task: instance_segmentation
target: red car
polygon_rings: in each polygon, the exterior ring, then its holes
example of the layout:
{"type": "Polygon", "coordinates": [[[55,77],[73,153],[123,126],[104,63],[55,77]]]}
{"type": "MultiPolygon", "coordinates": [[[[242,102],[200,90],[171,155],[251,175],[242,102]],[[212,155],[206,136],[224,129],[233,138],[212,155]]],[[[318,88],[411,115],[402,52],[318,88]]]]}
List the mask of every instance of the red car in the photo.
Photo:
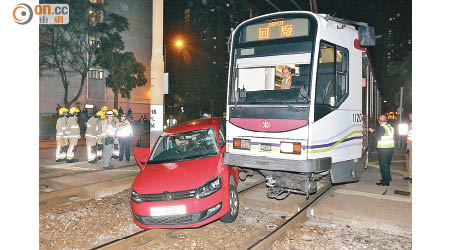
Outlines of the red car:
{"type": "Polygon", "coordinates": [[[239,172],[236,168],[226,166],[223,161],[223,155],[226,150],[225,120],[221,118],[212,118],[192,121],[168,128],[159,138],[152,149],[146,148],[136,148],[134,152],[136,160],[141,168],[133,183],[130,202],[133,218],[136,224],[142,228],[179,228],[198,227],[219,219],[223,222],[232,223],[237,217],[239,206],[237,188],[239,172]]]}

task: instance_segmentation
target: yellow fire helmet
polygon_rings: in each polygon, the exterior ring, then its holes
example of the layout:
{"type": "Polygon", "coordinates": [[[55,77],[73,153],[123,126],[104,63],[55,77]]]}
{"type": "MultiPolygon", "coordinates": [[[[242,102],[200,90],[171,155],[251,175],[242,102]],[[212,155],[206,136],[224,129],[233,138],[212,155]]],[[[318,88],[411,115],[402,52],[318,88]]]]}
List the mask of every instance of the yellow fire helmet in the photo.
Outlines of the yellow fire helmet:
{"type": "Polygon", "coordinates": [[[96,116],[102,119],[105,119],[105,112],[101,111],[98,111],[96,114],[96,116]]]}
{"type": "Polygon", "coordinates": [[[69,111],[70,114],[78,113],[81,111],[76,107],[71,107],[69,111]]]}
{"type": "Polygon", "coordinates": [[[105,112],[110,109],[106,106],[103,106],[101,109],[101,111],[105,112]]]}
{"type": "Polygon", "coordinates": [[[60,116],[61,115],[64,115],[64,113],[68,113],[70,111],[66,108],[60,108],[58,112],[60,116]]]}
{"type": "Polygon", "coordinates": [[[111,110],[113,111],[116,116],[117,118],[118,116],[118,110],[116,109],[111,110]]]}

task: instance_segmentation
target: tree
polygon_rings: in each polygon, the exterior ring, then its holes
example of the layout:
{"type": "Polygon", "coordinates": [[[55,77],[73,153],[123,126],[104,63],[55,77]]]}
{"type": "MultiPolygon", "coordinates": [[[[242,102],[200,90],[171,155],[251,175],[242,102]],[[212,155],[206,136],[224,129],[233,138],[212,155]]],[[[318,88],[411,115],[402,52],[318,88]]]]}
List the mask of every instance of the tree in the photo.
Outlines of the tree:
{"type": "MultiPolygon", "coordinates": [[[[109,74],[106,78],[106,82],[105,83],[108,88],[111,88],[114,93],[114,108],[118,109],[118,98],[119,92],[122,98],[130,98],[130,93],[132,89],[138,86],[143,86],[146,84],[147,80],[144,74],[145,68],[143,64],[137,61],[133,53],[131,52],[113,52],[112,54],[107,56],[107,57],[112,59],[110,61],[106,61],[98,60],[99,65],[108,70],[109,74]]],[[[97,57],[96,59],[103,58],[104,57],[97,57]]]]}
{"type": "MultiPolygon", "coordinates": [[[[40,54],[39,52],[40,71],[51,70],[58,70],[64,90],[64,103],[65,107],[69,107],[78,100],[83,90],[88,71],[93,61],[94,51],[98,45],[94,41],[96,41],[102,36],[104,31],[100,30],[92,21],[101,19],[103,10],[101,5],[94,4],[89,1],[58,1],[58,3],[68,3],[70,8],[70,23],[63,25],[41,25],[39,31],[40,54]],[[71,85],[71,76],[73,73],[81,75],[80,86],[73,99],[69,99],[69,85],[71,85]]],[[[57,1],[48,1],[48,3],[52,3],[57,1]]]]}
{"type": "Polygon", "coordinates": [[[145,68],[143,64],[137,61],[133,53],[131,52],[123,52],[124,48],[124,43],[120,34],[123,31],[128,29],[128,23],[127,19],[114,13],[110,13],[105,22],[97,26],[103,32],[104,36],[101,37],[99,45],[95,51],[95,58],[94,65],[97,65],[107,70],[109,74],[107,75],[105,84],[109,88],[111,88],[114,94],[114,108],[118,109],[118,95],[120,94],[122,98],[130,98],[130,93],[132,89],[146,84],[147,80],[144,74],[145,68]]]}

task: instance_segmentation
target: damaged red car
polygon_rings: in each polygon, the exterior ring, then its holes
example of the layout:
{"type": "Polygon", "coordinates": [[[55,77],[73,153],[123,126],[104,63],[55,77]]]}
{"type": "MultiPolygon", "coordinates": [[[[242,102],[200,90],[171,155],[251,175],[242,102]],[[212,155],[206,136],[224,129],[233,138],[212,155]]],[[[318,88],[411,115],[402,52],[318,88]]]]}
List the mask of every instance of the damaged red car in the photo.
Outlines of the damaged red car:
{"type": "Polygon", "coordinates": [[[134,222],[142,228],[181,228],[198,227],[219,219],[223,222],[233,222],[238,215],[239,203],[237,189],[239,172],[236,168],[226,166],[223,161],[223,155],[226,150],[225,120],[221,118],[211,118],[192,121],[169,128],[159,137],[152,149],[146,148],[136,148],[134,152],[136,160],[141,168],[133,183],[130,202],[134,222]]]}

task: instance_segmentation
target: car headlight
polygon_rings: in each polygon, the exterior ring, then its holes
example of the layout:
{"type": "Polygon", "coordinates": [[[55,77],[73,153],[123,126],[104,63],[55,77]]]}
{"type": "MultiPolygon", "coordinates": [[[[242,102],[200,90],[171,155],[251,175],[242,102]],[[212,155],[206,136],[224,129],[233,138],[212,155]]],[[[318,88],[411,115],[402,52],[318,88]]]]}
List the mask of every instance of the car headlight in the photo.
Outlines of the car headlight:
{"type": "Polygon", "coordinates": [[[207,182],[197,189],[195,195],[196,198],[203,198],[208,196],[216,192],[221,189],[221,177],[219,176],[207,182]]]}
{"type": "Polygon", "coordinates": [[[141,203],[143,200],[141,196],[137,192],[132,189],[131,196],[131,200],[132,200],[137,203],[141,203]]]}

